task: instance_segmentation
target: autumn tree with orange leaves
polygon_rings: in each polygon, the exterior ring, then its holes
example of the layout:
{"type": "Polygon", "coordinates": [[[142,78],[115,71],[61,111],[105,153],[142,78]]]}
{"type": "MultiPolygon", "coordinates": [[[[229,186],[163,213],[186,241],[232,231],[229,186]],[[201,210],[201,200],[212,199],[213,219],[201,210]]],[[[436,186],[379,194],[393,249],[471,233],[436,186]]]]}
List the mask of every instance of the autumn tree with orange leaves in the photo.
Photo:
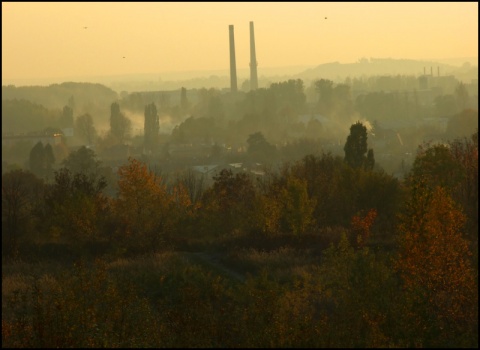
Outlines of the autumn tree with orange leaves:
{"type": "Polygon", "coordinates": [[[356,246],[359,248],[364,247],[371,234],[371,228],[377,216],[377,213],[376,209],[371,209],[364,215],[358,214],[353,216],[351,222],[351,232],[353,237],[356,241],[356,246]]]}
{"type": "Polygon", "coordinates": [[[405,296],[405,304],[401,314],[406,339],[412,342],[408,346],[425,346],[429,347],[446,346],[471,346],[478,343],[478,285],[470,257],[471,253],[462,232],[465,221],[465,216],[448,194],[446,190],[438,186],[431,190],[420,179],[412,187],[411,197],[400,220],[399,231],[399,254],[395,266],[402,280],[405,296]]]}
{"type": "Polygon", "coordinates": [[[155,250],[159,245],[164,229],[168,220],[168,210],[171,200],[167,194],[165,186],[161,182],[161,178],[157,177],[154,173],[148,170],[146,164],[130,157],[128,164],[119,168],[118,173],[119,178],[118,183],[118,198],[115,203],[115,208],[116,216],[120,223],[117,233],[120,239],[132,245],[149,247],[155,250]]]}

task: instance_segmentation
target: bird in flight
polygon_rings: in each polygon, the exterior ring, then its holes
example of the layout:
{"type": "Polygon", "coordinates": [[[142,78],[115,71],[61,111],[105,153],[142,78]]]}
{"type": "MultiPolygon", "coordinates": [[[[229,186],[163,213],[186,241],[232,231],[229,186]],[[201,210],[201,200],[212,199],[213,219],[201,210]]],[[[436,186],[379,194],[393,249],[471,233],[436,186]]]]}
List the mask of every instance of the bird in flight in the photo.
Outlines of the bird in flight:
{"type": "Polygon", "coordinates": [[[84,29],[85,29],[89,28],[85,26],[84,29]]]}
{"type": "Polygon", "coordinates": [[[327,19],[327,17],[324,18],[327,19]]]}
{"type": "Polygon", "coordinates": [[[123,59],[125,59],[125,56],[123,56],[123,59]]]}

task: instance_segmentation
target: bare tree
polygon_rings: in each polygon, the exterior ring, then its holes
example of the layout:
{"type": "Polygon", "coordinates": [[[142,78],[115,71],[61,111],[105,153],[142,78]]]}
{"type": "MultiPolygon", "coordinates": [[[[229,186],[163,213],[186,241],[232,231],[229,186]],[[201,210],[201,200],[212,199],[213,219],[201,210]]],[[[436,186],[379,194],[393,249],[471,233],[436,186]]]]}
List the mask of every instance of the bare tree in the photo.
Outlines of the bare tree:
{"type": "Polygon", "coordinates": [[[180,185],[181,183],[188,192],[191,202],[194,203],[198,202],[206,189],[206,185],[205,180],[203,175],[196,173],[193,169],[188,169],[177,174],[174,181],[174,186],[180,185]]]}

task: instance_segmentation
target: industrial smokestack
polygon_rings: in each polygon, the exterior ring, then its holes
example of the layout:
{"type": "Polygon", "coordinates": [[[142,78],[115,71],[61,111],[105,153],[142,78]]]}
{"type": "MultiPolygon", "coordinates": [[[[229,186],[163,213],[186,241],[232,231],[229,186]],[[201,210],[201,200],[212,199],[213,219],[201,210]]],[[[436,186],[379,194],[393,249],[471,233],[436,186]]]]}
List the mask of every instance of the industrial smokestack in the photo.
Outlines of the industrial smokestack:
{"type": "Polygon", "coordinates": [[[231,92],[237,92],[237,86],[236,65],[235,53],[234,32],[234,27],[233,25],[229,25],[229,31],[230,53],[230,66],[231,88],[231,92]]]}
{"type": "Polygon", "coordinates": [[[433,67],[431,67],[431,75],[433,78],[433,67]]]}
{"type": "Polygon", "coordinates": [[[252,21],[250,23],[250,84],[251,90],[254,90],[258,88],[257,67],[256,55],[255,48],[254,27],[254,25],[252,21]]]}

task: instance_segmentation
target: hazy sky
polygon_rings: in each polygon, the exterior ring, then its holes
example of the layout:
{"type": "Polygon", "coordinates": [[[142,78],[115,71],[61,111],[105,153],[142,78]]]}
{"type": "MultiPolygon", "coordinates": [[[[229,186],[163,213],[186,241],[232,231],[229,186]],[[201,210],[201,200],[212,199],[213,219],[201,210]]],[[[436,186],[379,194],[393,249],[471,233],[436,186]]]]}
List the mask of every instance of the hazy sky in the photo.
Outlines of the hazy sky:
{"type": "Polygon", "coordinates": [[[259,75],[262,68],[303,65],[312,66],[334,61],[353,63],[362,57],[422,59],[468,57],[478,57],[478,2],[345,3],[257,2],[196,3],[134,2],[101,3],[89,2],[48,3],[2,2],[2,79],[79,77],[139,73],[157,73],[173,71],[229,70],[229,25],[234,25],[237,69],[249,68],[249,22],[254,21],[256,48],[259,75]]]}

